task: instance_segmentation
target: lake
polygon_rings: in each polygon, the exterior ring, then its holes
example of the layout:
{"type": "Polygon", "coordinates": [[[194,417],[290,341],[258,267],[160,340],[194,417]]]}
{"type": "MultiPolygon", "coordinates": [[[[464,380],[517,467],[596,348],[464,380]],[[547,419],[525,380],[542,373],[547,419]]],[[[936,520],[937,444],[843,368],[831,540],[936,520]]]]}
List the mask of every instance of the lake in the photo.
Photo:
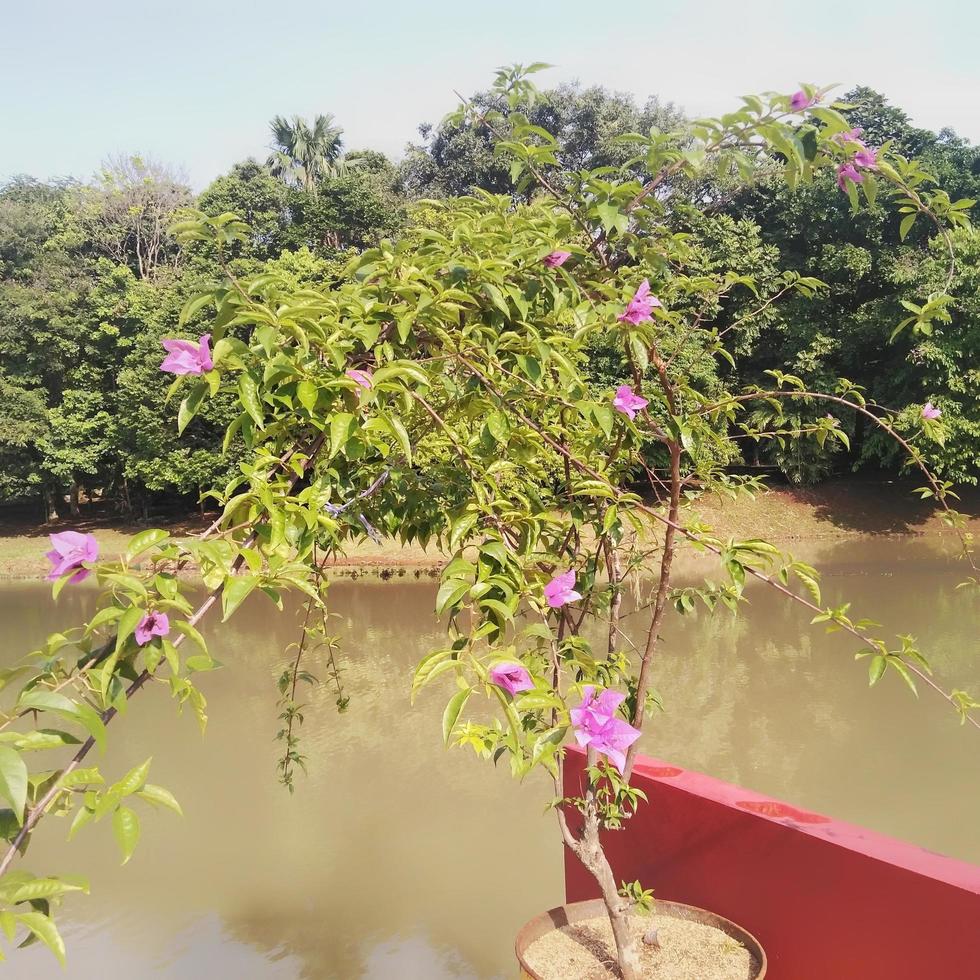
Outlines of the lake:
{"type": "MultiPolygon", "coordinates": [[[[301,750],[309,757],[309,776],[298,775],[292,797],[276,782],[277,679],[287,660],[283,650],[299,633],[295,606],[280,614],[260,595],[213,635],[213,653],[226,667],[203,678],[211,721],[203,739],[192,715],[178,716],[163,686],[144,692],[111,727],[111,750],[98,762],[112,778],[153,754],[150,780],[170,788],[184,806],[185,818],[137,804],[144,832],[132,861],[122,869],[108,821],[85,828],[69,846],[66,820],[44,820],[28,854],[31,870],[85,874],[93,895],[69,898],[58,918],[69,949],[68,976],[87,978],[315,978],[325,980],[487,980],[513,977],[513,934],[526,919],[562,900],[561,852],[552,815],[543,813],[551,781],[538,777],[521,786],[464,750],[444,750],[439,729],[446,687],[427,691],[413,710],[407,701],[412,665],[445,635],[431,614],[436,584],[408,573],[388,582],[337,582],[330,592],[350,709],[338,715],[326,683],[309,696],[301,750]]],[[[740,614],[668,618],[656,682],[666,709],[649,726],[642,748],[649,754],[969,861],[980,862],[980,733],[960,726],[953,710],[925,691],[918,702],[895,676],[868,690],[866,662],[854,663],[855,642],[808,625],[811,616],[755,583],[740,614]]],[[[818,562],[824,574],[825,605],[852,601],[852,612],[916,636],[943,683],[980,689],[977,628],[980,599],[954,588],[964,573],[940,539],[880,538],[798,547],[798,557],[818,562]]],[[[44,583],[0,583],[4,658],[9,662],[85,612],[94,596],[86,587],[67,588],[56,605],[44,583]]],[[[38,980],[65,976],[49,953],[35,948],[11,954],[3,975],[38,980]]],[[[637,641],[643,628],[637,616],[627,622],[637,641]]],[[[703,570],[691,562],[683,574],[695,580],[703,570]]]]}

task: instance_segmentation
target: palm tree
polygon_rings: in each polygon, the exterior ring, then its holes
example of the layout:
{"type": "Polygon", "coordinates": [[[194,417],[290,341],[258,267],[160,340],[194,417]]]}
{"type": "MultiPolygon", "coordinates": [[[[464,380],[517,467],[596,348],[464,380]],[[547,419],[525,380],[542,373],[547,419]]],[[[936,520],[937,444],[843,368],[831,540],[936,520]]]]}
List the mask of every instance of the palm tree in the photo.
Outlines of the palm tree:
{"type": "Polygon", "coordinates": [[[312,127],[303,117],[295,116],[290,120],[278,115],[270,123],[272,135],[272,152],[266,162],[271,174],[289,186],[298,187],[315,197],[319,181],[325,178],[338,175],[344,171],[342,129],[334,124],[333,115],[316,115],[312,127]]]}

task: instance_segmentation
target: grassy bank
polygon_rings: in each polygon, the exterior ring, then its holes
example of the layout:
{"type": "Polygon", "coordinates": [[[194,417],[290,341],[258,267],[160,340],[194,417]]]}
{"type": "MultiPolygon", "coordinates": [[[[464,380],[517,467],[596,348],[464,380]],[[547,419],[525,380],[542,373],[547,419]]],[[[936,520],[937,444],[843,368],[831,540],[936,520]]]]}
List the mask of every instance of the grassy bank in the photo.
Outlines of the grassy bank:
{"type": "MultiPolygon", "coordinates": [[[[775,488],[753,498],[745,497],[735,501],[717,497],[698,500],[696,511],[720,537],[761,537],[787,547],[794,543],[888,535],[936,535],[947,533],[933,506],[914,497],[911,486],[897,482],[850,479],[833,481],[811,489],[775,488]]],[[[128,536],[148,526],[168,527],[178,538],[202,532],[209,522],[207,518],[195,517],[141,524],[113,522],[105,518],[89,519],[84,514],[81,520],[34,524],[20,520],[0,521],[0,578],[41,579],[49,568],[44,556],[50,533],[71,528],[93,533],[99,539],[102,554],[110,557],[124,550],[128,536]]],[[[403,547],[389,541],[378,544],[366,541],[332,564],[334,577],[425,575],[435,574],[445,559],[435,548],[403,547]]],[[[980,532],[980,495],[971,492],[958,506],[970,516],[971,531],[980,532]]]]}

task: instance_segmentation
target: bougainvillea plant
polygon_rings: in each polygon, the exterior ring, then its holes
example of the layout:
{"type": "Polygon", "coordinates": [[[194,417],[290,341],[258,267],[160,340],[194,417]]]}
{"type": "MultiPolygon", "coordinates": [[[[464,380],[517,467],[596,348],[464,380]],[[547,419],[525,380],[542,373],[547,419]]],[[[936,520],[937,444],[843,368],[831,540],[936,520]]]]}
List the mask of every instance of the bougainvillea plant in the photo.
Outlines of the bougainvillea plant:
{"type": "MultiPolygon", "coordinates": [[[[966,223],[970,202],[953,202],[913,160],[865,143],[822,88],[744,99],[740,110],[675,133],[637,133],[625,138],[635,154],[625,166],[569,174],[557,167],[557,140],[519,112],[537,94],[527,76],[532,67],[501,70],[494,89],[512,111],[488,114],[463,103],[457,121],[488,130],[511,166],[515,197],[482,195],[423,203],[405,235],[356,257],[342,282],[322,290],[294,288],[271,273],[225,283],[191,301],[183,313],[188,338],[167,340],[162,368],[176,376],[181,431],[219,390],[236,393],[242,410],[226,434],[251,452],[238,477],[219,494],[223,514],[199,540],[177,541],[160,529],[141,532],[117,561],[102,560],[84,535],[56,535],[51,555],[56,592],[85,574],[101,587],[89,622],[49,638],[43,648],[3,675],[10,702],[0,726],[0,794],[9,802],[1,829],[10,846],[0,861],[0,925],[10,939],[25,931],[65,955],[52,916],[55,900],[85,883],[14,868],[46,814],[70,817],[72,835],[91,822],[110,820],[127,859],[140,832],[135,800],[180,809],[168,791],[147,782],[148,762],[110,783],[90,758],[121,709],[147,684],[164,684],[205,721],[196,675],[215,666],[198,625],[218,605],[225,620],[255,591],[279,604],[285,588],[305,593],[314,643],[325,643],[323,560],[368,535],[441,546],[448,555],[435,603],[449,638],[419,663],[411,688],[448,683],[442,737],[496,763],[505,758],[517,777],[539,772],[548,778],[562,840],[596,878],[610,916],[623,977],[635,980],[637,955],[627,916],[650,906],[650,882],[615,882],[599,834],[620,827],[643,800],[630,781],[639,735],[658,705],[652,684],[666,611],[739,606],[747,579],[758,579],[811,611],[815,622],[851,635],[874,683],[887,673],[949,701],[965,721],[980,727],[971,695],[939,686],[912,637],[888,639],[844,608],[825,608],[816,571],[762,540],[718,538],[690,507],[700,493],[752,493],[759,481],[728,472],[747,441],[847,443],[842,414],[854,412],[898,441],[974,565],[970,541],[950,487],[931,476],[927,455],[942,439],[941,409],[926,404],[914,425],[894,417],[846,379],[819,393],[773,367],[770,388],[728,390],[729,338],[783,296],[811,296],[826,286],[788,270],[764,288],[749,275],[705,270],[705,243],[680,227],[685,211],[710,208],[719,182],[779,170],[792,186],[829,171],[854,208],[894,206],[903,237],[916,219],[933,223],[938,234],[966,223]],[[671,567],[682,545],[716,556],[718,575],[699,588],[674,588],[671,567]],[[562,768],[572,743],[586,750],[586,779],[578,796],[564,797],[562,768]],[[620,628],[624,609],[647,616],[645,641],[634,649],[620,628]],[[196,566],[210,594],[194,608],[179,570],[196,566]],[[614,368],[612,385],[593,370],[598,359],[614,368]]],[[[295,732],[297,682],[304,682],[304,636],[281,683],[286,753],[279,776],[291,787],[293,767],[303,763],[295,732]]],[[[183,240],[207,243],[222,258],[247,229],[235,216],[193,214],[175,230],[183,240]]],[[[940,293],[905,304],[912,315],[898,328],[926,332],[950,319],[951,296],[940,293]]]]}

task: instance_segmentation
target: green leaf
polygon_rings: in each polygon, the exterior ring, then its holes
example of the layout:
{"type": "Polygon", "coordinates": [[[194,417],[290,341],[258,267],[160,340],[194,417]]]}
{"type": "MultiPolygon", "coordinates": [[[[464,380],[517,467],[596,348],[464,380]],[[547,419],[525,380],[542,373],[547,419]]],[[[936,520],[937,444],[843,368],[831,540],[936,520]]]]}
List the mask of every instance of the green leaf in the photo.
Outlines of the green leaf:
{"type": "Polygon", "coordinates": [[[187,426],[197,413],[208,389],[208,382],[200,381],[194,385],[191,391],[181,402],[178,413],[178,434],[182,434],[187,426]]]}
{"type": "Polygon", "coordinates": [[[486,420],[487,429],[496,443],[504,445],[508,442],[509,436],[509,428],[505,416],[500,412],[494,412],[489,415],[486,420]]]}
{"type": "Polygon", "coordinates": [[[19,752],[5,745],[0,745],[0,795],[10,803],[19,821],[23,822],[24,810],[26,803],[28,780],[28,773],[27,768],[19,752]]]}
{"type": "Polygon", "coordinates": [[[354,416],[349,413],[336,413],[331,417],[330,426],[330,458],[334,457],[347,443],[351,427],[354,421],[354,416]]]}
{"type": "Polygon", "coordinates": [[[297,386],[297,396],[302,406],[312,415],[318,399],[318,388],[312,381],[306,380],[301,380],[297,386]]]}
{"type": "Polygon", "coordinates": [[[44,899],[74,891],[88,892],[88,883],[74,883],[56,878],[37,878],[17,888],[11,896],[10,900],[12,904],[40,899],[44,899]]]}
{"type": "Polygon", "coordinates": [[[629,219],[627,215],[622,213],[618,205],[604,201],[603,203],[597,204],[595,210],[598,215],[604,230],[607,234],[614,228],[620,232],[625,231],[628,226],[629,219]]]}
{"type": "Polygon", "coordinates": [[[126,561],[131,562],[142,553],[168,539],[170,533],[161,529],[151,528],[140,532],[132,537],[126,551],[126,561]]]}
{"type": "Polygon", "coordinates": [[[77,704],[75,708],[75,716],[78,721],[89,733],[101,752],[105,752],[106,742],[105,726],[99,714],[87,704],[77,704]]]}
{"type": "Polygon", "coordinates": [[[64,775],[60,781],[62,786],[66,788],[73,788],[93,784],[100,784],[104,783],[104,779],[96,766],[85,768],[76,769],[71,772],[64,775]]]}
{"type": "Polygon", "coordinates": [[[562,704],[561,699],[553,692],[541,690],[532,690],[519,696],[516,707],[522,712],[548,710],[555,708],[561,708],[562,704]]]}
{"type": "Polygon", "coordinates": [[[451,659],[454,652],[450,649],[435,650],[427,655],[418,663],[414,674],[411,693],[411,699],[413,703],[418,693],[433,677],[442,672],[439,668],[443,665],[453,666],[457,665],[457,661],[451,659]]]}
{"type": "Polygon", "coordinates": [[[222,597],[223,622],[227,621],[230,617],[255,587],[258,579],[251,575],[240,575],[227,578],[222,591],[222,597]]]}
{"type": "Polygon", "coordinates": [[[457,692],[448,703],[444,713],[442,725],[444,741],[447,746],[453,730],[461,712],[472,691],[472,688],[466,688],[457,692]]]}
{"type": "Polygon", "coordinates": [[[85,703],[76,703],[61,694],[43,689],[33,689],[22,693],[17,703],[18,709],[30,709],[51,711],[74,720],[83,726],[93,738],[101,751],[105,750],[105,727],[98,713],[85,703]]]}
{"type": "Polygon", "coordinates": [[[385,419],[392,433],[399,443],[401,449],[406,459],[406,465],[412,466],[412,449],[410,440],[407,431],[399,418],[395,416],[385,416],[385,419]]]}
{"type": "Polygon", "coordinates": [[[214,302],[214,291],[208,291],[210,292],[197,294],[189,299],[183,306],[180,312],[178,323],[180,327],[184,327],[194,316],[198,312],[205,306],[214,302]]]}
{"type": "Polygon", "coordinates": [[[480,545],[480,552],[481,556],[486,556],[490,558],[502,567],[506,567],[508,558],[507,549],[503,542],[499,540],[491,540],[480,545]]]}
{"type": "Polygon", "coordinates": [[[373,384],[375,388],[389,380],[409,378],[421,386],[428,386],[430,382],[428,377],[422,368],[410,361],[395,361],[375,371],[373,375],[373,384]]]}
{"type": "Polygon", "coordinates": [[[114,621],[120,617],[124,611],[122,607],[118,606],[106,606],[99,610],[88,623],[86,629],[86,635],[90,635],[102,626],[114,621]]]}
{"type": "Polygon", "coordinates": [[[54,729],[39,729],[27,732],[2,732],[3,741],[12,741],[19,752],[47,750],[80,743],[80,739],[70,733],[54,729]]]}
{"type": "Polygon", "coordinates": [[[188,622],[180,620],[173,622],[173,627],[179,632],[185,635],[191,642],[195,644],[202,653],[207,654],[208,648],[203,636],[195,627],[188,622]]]}
{"type": "Polygon", "coordinates": [[[62,967],[65,967],[65,945],[53,921],[46,915],[40,912],[17,913],[16,920],[27,927],[33,935],[47,946],[55,955],[62,967]]]}
{"type": "Polygon", "coordinates": [[[137,626],[146,614],[144,610],[137,606],[131,606],[125,610],[120,618],[117,628],[115,650],[116,657],[121,653],[127,641],[133,634],[137,626]]]}
{"type": "Polygon", "coordinates": [[[122,864],[126,864],[131,857],[138,841],[140,834],[140,826],[137,814],[127,806],[120,806],[114,813],[112,822],[114,835],[118,844],[123,858],[122,864]]]}
{"type": "Polygon", "coordinates": [[[149,758],[141,764],[133,768],[118,782],[114,785],[113,789],[118,789],[121,797],[127,796],[137,792],[144,786],[152,758],[149,758]]]}
{"type": "Polygon", "coordinates": [[[183,812],[179,803],[170,791],[160,786],[148,783],[136,794],[143,799],[155,805],[160,805],[169,808],[179,815],[183,816],[183,812]]]}
{"type": "Polygon", "coordinates": [[[244,412],[236,417],[228,427],[224,436],[222,446],[222,454],[227,453],[230,446],[235,436],[243,426],[249,419],[248,413],[244,412]]]}
{"type": "Polygon", "coordinates": [[[592,413],[596,421],[607,438],[611,437],[614,421],[613,412],[610,406],[601,404],[596,404],[592,406],[592,413]]]}
{"type": "Polygon", "coordinates": [[[480,287],[484,294],[489,297],[494,306],[504,315],[504,317],[509,319],[510,315],[510,311],[505,298],[498,287],[490,283],[485,282],[480,287]]]}
{"type": "Polygon", "coordinates": [[[77,812],[69,829],[68,840],[71,841],[77,832],[94,818],[95,814],[94,810],[83,805],[77,812]]]}
{"type": "Polygon", "coordinates": [[[918,216],[917,212],[914,212],[905,216],[900,223],[900,240],[904,241],[916,220],[918,216]]]}
{"type": "MultiPolygon", "coordinates": [[[[94,819],[100,820],[107,814],[116,810],[125,797],[139,792],[143,787],[151,760],[149,759],[140,765],[132,769],[120,780],[107,789],[100,797],[95,791],[86,796],[86,809],[92,808],[94,819]]],[[[88,818],[76,817],[76,821],[80,827],[88,822],[88,818]]],[[[86,783],[96,781],[87,779],[86,783]]]]}
{"type": "Polygon", "coordinates": [[[451,551],[455,551],[458,547],[467,537],[470,531],[475,527],[480,515],[474,511],[469,511],[464,513],[459,517],[453,520],[450,530],[449,546],[451,551]]]}
{"type": "Polygon", "coordinates": [[[255,380],[249,374],[243,374],[240,379],[238,388],[240,400],[243,407],[255,423],[256,427],[260,429],[264,429],[264,414],[255,380]]]}
{"type": "Polygon", "coordinates": [[[481,606],[494,611],[506,621],[513,622],[514,613],[509,607],[499,600],[490,598],[481,600],[481,606]]]}
{"type": "Polygon", "coordinates": [[[458,602],[468,591],[471,583],[451,578],[442,583],[438,591],[436,599],[436,615],[440,617],[446,609],[455,606],[458,602]]]}
{"type": "Polygon", "coordinates": [[[115,650],[101,668],[100,690],[103,698],[107,697],[109,687],[113,679],[115,668],[127,641],[132,635],[145,614],[143,609],[136,606],[131,606],[122,613],[117,628],[115,650]]]}

